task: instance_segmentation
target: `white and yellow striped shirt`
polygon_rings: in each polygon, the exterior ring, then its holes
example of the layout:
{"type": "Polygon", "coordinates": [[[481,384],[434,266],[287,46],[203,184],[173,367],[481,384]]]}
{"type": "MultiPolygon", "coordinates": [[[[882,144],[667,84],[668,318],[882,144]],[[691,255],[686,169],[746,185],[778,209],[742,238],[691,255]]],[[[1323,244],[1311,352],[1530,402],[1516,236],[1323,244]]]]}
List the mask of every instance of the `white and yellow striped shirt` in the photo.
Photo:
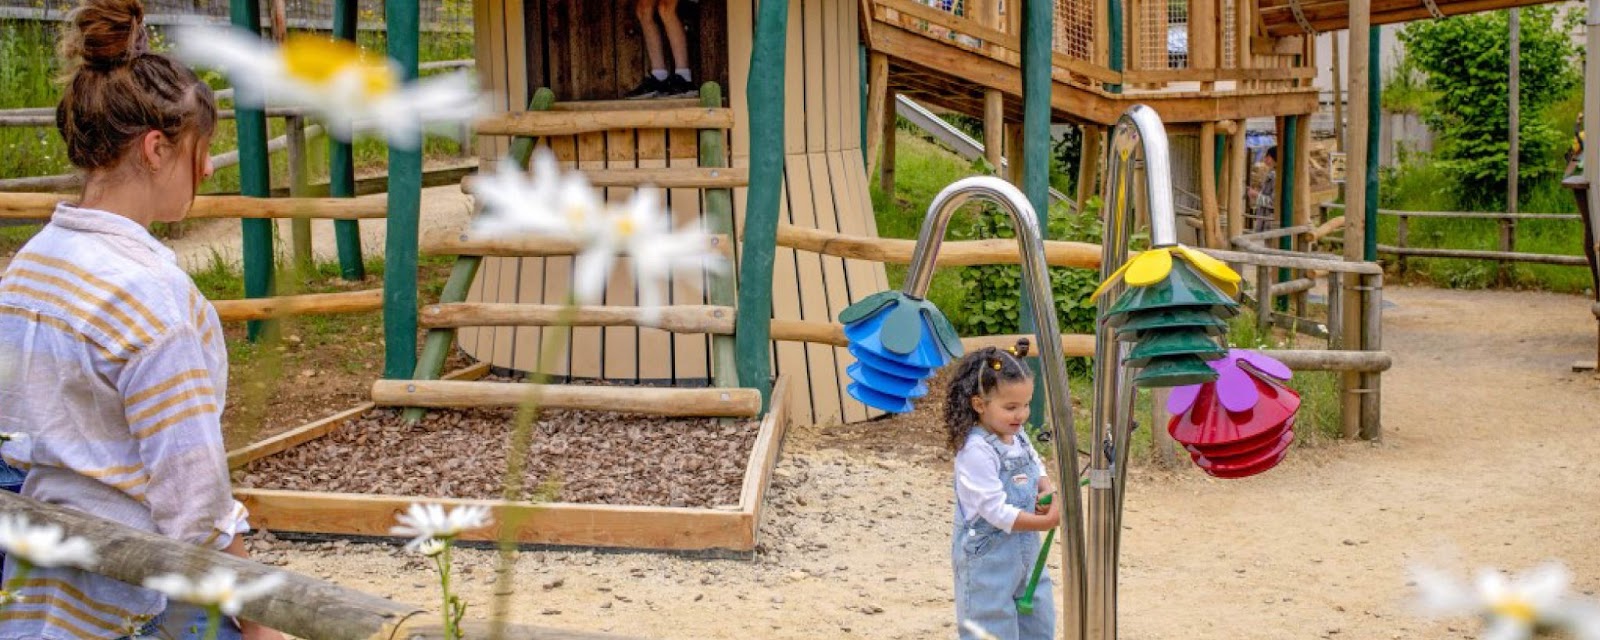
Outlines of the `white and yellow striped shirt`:
{"type": "MultiPolygon", "coordinates": [[[[62,203],[49,222],[12,260],[0,280],[0,357],[9,370],[0,379],[0,431],[25,433],[28,437],[0,446],[4,461],[28,472],[22,494],[180,540],[221,550],[248,528],[243,507],[232,498],[220,423],[226,391],[227,354],[218,317],[170,251],[130,218],[62,203]]],[[[166,607],[161,594],[94,574],[68,569],[33,569],[20,593],[24,600],[0,611],[0,638],[117,638],[166,607]]],[[[16,565],[8,558],[4,576],[9,583],[16,565]]]]}

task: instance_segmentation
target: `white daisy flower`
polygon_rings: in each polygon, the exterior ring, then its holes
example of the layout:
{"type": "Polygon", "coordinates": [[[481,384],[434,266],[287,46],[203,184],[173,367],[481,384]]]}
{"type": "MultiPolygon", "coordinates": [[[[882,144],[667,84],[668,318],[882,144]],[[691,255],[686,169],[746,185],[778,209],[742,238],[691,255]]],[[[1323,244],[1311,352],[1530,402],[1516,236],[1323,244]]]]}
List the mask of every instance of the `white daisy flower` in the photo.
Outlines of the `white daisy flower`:
{"type": "Polygon", "coordinates": [[[418,552],[427,557],[436,557],[445,551],[447,547],[447,543],[436,538],[429,538],[418,546],[418,552]]]}
{"type": "Polygon", "coordinates": [[[1594,604],[1567,595],[1570,578],[1568,571],[1560,564],[1548,563],[1512,580],[1498,571],[1484,570],[1479,573],[1474,585],[1432,569],[1420,568],[1413,571],[1419,594],[1418,606],[1426,616],[1475,616],[1485,619],[1486,625],[1482,640],[1524,640],[1551,629],[1565,629],[1585,640],[1600,638],[1600,617],[1594,604]]]}
{"type": "Polygon", "coordinates": [[[190,65],[220,69],[235,88],[235,104],[260,108],[268,104],[306,107],[319,116],[330,136],[347,143],[358,133],[373,131],[381,133],[392,146],[414,150],[425,124],[457,122],[475,117],[483,107],[471,73],[461,72],[425,77],[406,83],[396,61],[365,52],[353,43],[323,35],[291,34],[279,47],[242,29],[205,26],[176,27],[174,55],[190,65]]]}
{"type": "Polygon", "coordinates": [[[638,290],[638,305],[650,320],[656,315],[666,300],[665,290],[673,268],[697,267],[720,272],[726,265],[714,249],[711,235],[698,228],[688,227],[672,230],[670,213],[663,207],[660,191],[652,188],[638,189],[625,205],[607,212],[606,223],[577,258],[574,267],[574,293],[580,301],[597,302],[603,293],[611,270],[619,254],[629,256],[638,290]]]}
{"type": "Polygon", "coordinates": [[[147,588],[158,591],[174,599],[206,607],[217,607],[224,615],[233,616],[238,615],[244,603],[261,597],[281,586],[287,580],[283,574],[271,573],[251,582],[239,583],[237,573],[224,567],[213,567],[209,572],[194,582],[179,574],[165,574],[147,578],[142,585],[147,588]]]}
{"type": "Polygon", "coordinates": [[[97,561],[97,556],[92,544],[87,539],[80,537],[65,538],[62,527],[53,524],[31,525],[26,516],[17,514],[0,515],[0,551],[23,560],[36,567],[54,567],[69,566],[87,569],[97,561]]]}
{"type": "Polygon", "coordinates": [[[490,525],[489,508],[479,505],[465,505],[452,510],[447,514],[439,504],[412,503],[407,513],[398,516],[399,525],[391,528],[390,534],[414,538],[404,547],[410,551],[418,551],[431,539],[447,541],[455,538],[465,531],[481,528],[490,525]]]}
{"type": "Polygon", "coordinates": [[[581,172],[562,173],[554,155],[547,149],[538,149],[532,157],[532,178],[510,158],[502,159],[496,171],[473,182],[472,193],[482,206],[482,212],[474,222],[474,229],[481,233],[536,233],[581,240],[590,236],[604,208],[599,196],[581,172]]]}

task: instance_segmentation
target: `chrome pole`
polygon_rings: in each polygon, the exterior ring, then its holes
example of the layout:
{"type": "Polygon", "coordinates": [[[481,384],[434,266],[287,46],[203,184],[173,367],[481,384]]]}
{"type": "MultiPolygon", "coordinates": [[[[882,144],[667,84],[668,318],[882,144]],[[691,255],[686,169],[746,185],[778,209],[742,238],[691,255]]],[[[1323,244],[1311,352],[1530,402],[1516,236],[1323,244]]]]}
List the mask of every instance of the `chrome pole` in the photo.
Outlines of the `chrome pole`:
{"type": "Polygon", "coordinates": [[[962,179],[949,185],[934,198],[925,217],[902,293],[913,298],[924,299],[935,267],[935,259],[953,213],[974,197],[996,203],[1011,218],[1021,250],[1023,281],[1032,304],[1050,423],[1053,430],[1058,491],[1062,504],[1061,540],[1064,546],[1061,590],[1064,606],[1061,614],[1069,640],[1084,638],[1085,589],[1082,496],[1076,488],[1078,476],[1077,445],[1059,323],[1049,282],[1042,233],[1037,215],[1025,195],[1013,185],[998,178],[983,176],[962,179]]]}
{"type": "MultiPolygon", "coordinates": [[[[1093,640],[1114,640],[1117,636],[1117,587],[1123,491],[1136,390],[1131,383],[1129,369],[1121,364],[1127,346],[1117,340],[1109,326],[1098,326],[1093,371],[1092,428],[1087,505],[1087,637],[1093,640]]],[[[1107,173],[1103,194],[1106,210],[1102,262],[1102,281],[1108,278],[1126,262],[1132,234],[1138,223],[1138,208],[1133,204],[1134,159],[1141,158],[1153,248],[1176,245],[1176,229],[1166,131],[1158,115],[1148,106],[1136,105],[1122,115],[1109,135],[1107,173]]],[[[1099,322],[1123,291],[1120,283],[1098,301],[1099,322]]]]}

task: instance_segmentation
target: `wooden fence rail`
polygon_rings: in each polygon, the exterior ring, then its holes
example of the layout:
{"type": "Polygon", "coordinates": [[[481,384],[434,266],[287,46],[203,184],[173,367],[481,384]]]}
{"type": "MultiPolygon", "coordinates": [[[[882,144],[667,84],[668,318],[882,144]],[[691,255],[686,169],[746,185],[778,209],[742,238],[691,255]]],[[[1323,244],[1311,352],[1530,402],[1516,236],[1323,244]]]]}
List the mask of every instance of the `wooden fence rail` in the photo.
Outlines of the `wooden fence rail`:
{"type": "MultiPolygon", "coordinates": [[[[1515,239],[1515,220],[1552,220],[1581,221],[1580,214],[1485,212],[1418,211],[1379,209],[1378,214],[1398,218],[1396,245],[1377,244],[1377,253],[1397,256],[1397,267],[1401,273],[1407,271],[1407,257],[1444,258],[1493,261],[1502,264],[1513,262],[1567,266],[1588,266],[1588,261],[1583,255],[1540,254],[1514,251],[1515,239]],[[1412,218],[1455,219],[1480,219],[1499,220],[1508,225],[1500,235],[1500,251],[1417,247],[1409,246],[1410,234],[1410,222],[1412,218]]],[[[1344,208],[1342,204],[1324,203],[1322,207],[1325,211],[1344,208]]],[[[1330,244],[1343,244],[1342,238],[1318,238],[1330,244]]]]}

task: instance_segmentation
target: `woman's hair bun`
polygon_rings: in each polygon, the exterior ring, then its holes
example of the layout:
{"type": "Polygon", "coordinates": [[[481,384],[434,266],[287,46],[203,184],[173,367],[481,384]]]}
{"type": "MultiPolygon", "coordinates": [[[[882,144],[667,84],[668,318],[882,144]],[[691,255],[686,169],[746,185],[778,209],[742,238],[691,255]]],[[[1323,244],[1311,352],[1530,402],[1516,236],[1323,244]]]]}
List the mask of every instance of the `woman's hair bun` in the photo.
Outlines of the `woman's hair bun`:
{"type": "Polygon", "coordinates": [[[61,41],[59,53],[71,69],[79,64],[100,69],[109,69],[125,65],[148,51],[148,35],[144,25],[144,8],[140,0],[85,0],[68,15],[68,25],[61,41]]]}

